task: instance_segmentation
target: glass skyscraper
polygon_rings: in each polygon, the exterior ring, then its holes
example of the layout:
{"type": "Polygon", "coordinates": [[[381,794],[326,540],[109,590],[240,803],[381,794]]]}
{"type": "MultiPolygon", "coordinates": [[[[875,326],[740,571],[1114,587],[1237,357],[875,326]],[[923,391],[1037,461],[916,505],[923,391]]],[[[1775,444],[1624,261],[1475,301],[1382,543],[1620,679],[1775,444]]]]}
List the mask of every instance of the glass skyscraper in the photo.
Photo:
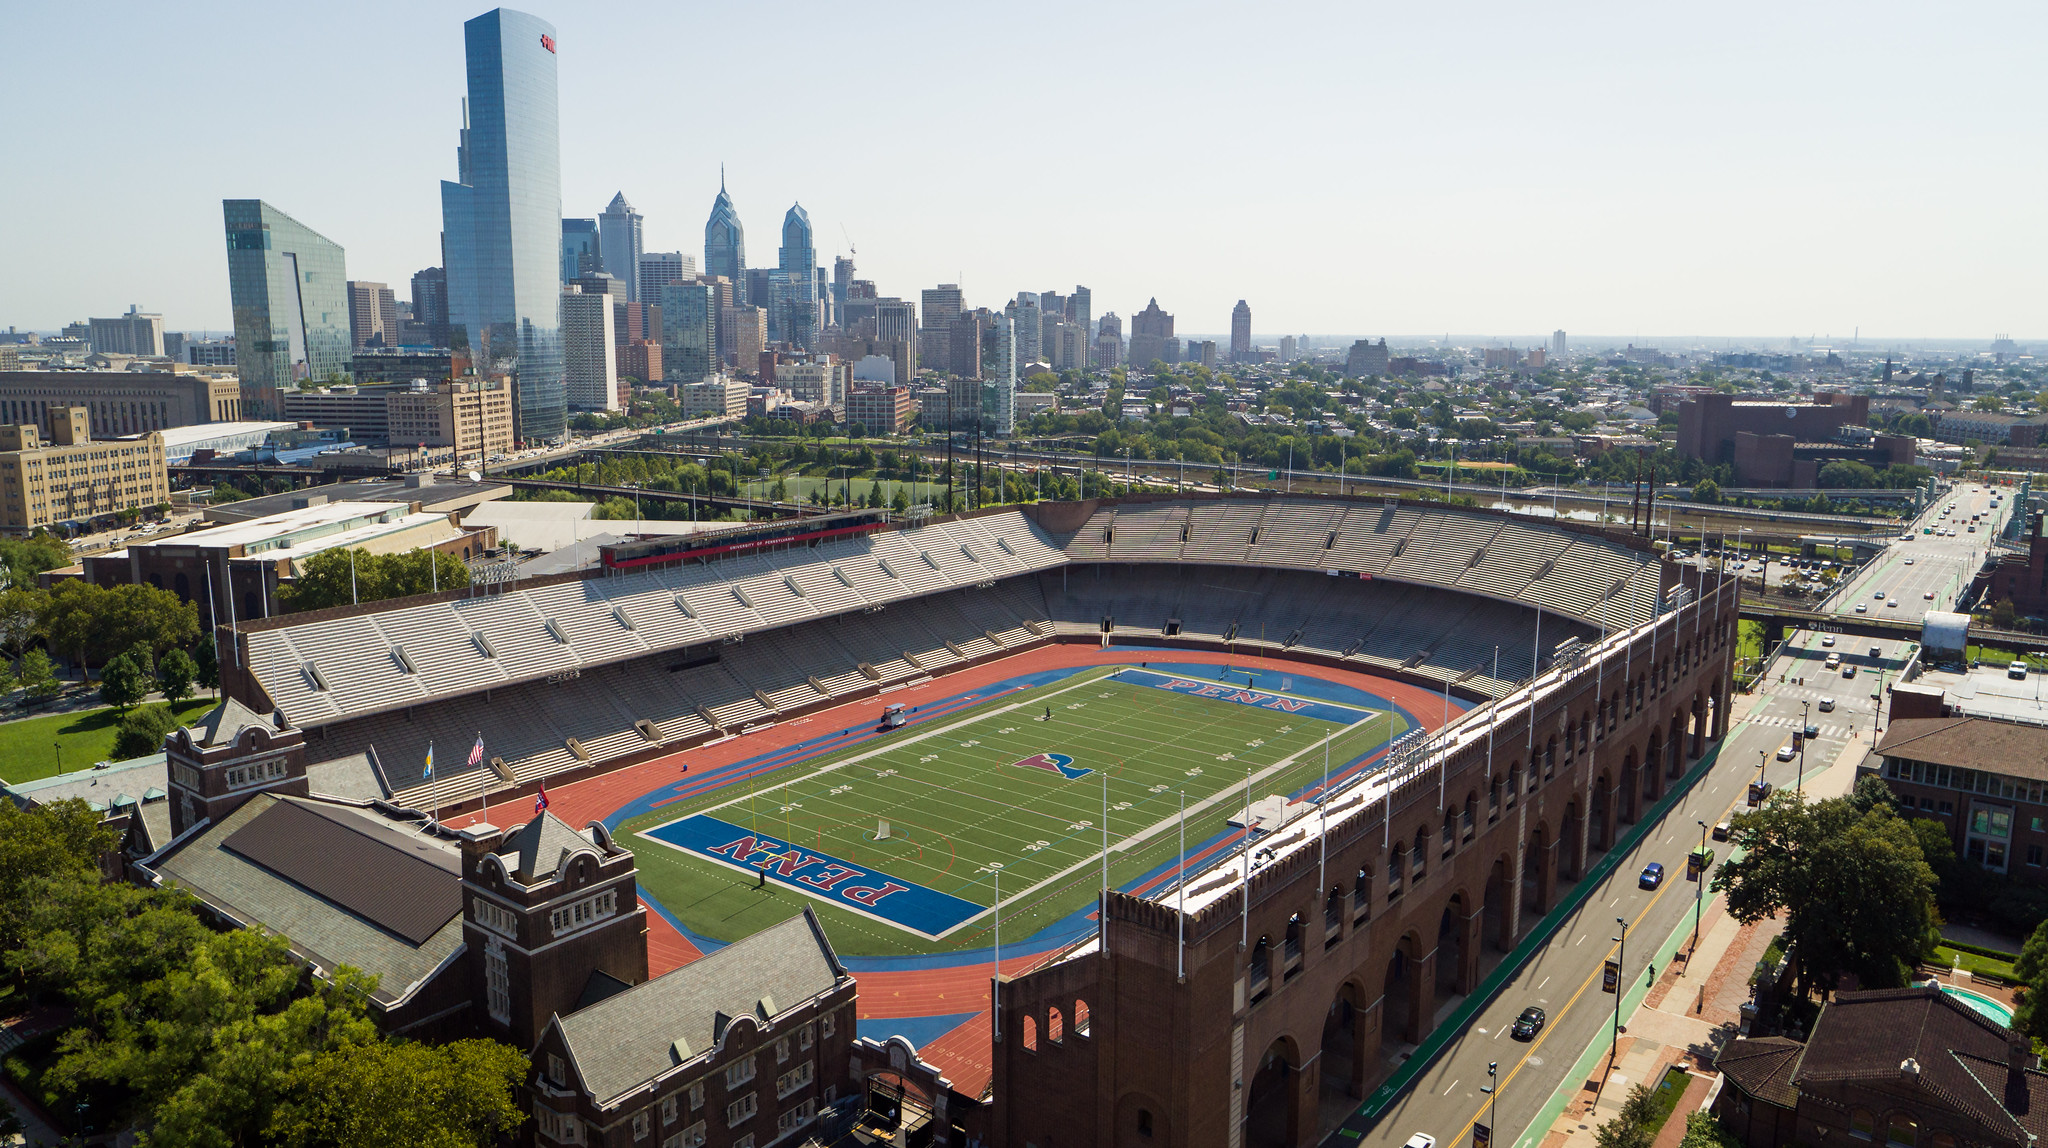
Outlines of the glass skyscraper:
{"type": "Polygon", "coordinates": [[[566,393],[561,338],[562,229],[555,28],[534,16],[499,8],[465,23],[468,98],[458,158],[459,179],[441,183],[452,345],[483,373],[516,371],[516,434],[528,442],[560,440],[566,432],[566,393]]]}
{"type": "Polygon", "coordinates": [[[820,325],[818,302],[820,297],[812,226],[807,213],[798,202],[785,214],[778,263],[779,270],[771,319],[779,318],[779,337],[800,349],[808,351],[816,349],[820,325]]]}
{"type": "Polygon", "coordinates": [[[582,276],[593,274],[604,269],[600,245],[598,220],[591,218],[564,218],[562,222],[561,277],[565,283],[582,276]]]}
{"type": "Polygon", "coordinates": [[[685,384],[699,382],[713,373],[720,360],[717,335],[719,313],[715,288],[709,283],[680,281],[664,284],[660,297],[662,359],[665,382],[685,384]]]}
{"type": "Polygon", "coordinates": [[[744,232],[735,207],[726,190],[721,171],[721,187],[705,226],[704,249],[704,268],[707,275],[722,276],[732,281],[740,302],[758,305],[763,301],[747,299],[746,294],[744,232]]]}
{"type": "Polygon", "coordinates": [[[323,379],[349,370],[352,350],[344,249],[261,200],[223,200],[238,371],[244,412],[274,417],[282,410],[281,392],[303,378],[323,379]]]}

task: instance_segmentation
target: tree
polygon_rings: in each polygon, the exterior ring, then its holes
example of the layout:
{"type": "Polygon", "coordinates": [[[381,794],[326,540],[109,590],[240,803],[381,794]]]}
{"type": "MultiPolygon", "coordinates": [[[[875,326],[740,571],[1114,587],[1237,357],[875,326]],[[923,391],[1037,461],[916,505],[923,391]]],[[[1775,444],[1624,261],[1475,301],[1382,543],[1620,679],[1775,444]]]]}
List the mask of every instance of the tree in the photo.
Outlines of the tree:
{"type": "Polygon", "coordinates": [[[1878,487],[1878,475],[1874,469],[1863,463],[1847,460],[1838,460],[1824,464],[1816,474],[1816,485],[1825,488],[1854,488],[1866,489],[1878,487]]]}
{"type": "Polygon", "coordinates": [[[1744,854],[1719,866],[1711,890],[1727,893],[1730,913],[1743,924],[1786,913],[1785,937],[1806,982],[1831,988],[1842,973],[1855,973],[1867,987],[1903,986],[1912,968],[1938,940],[1933,895],[1937,877],[1925,859],[1914,830],[1885,805],[1859,811],[1850,797],[1808,802],[1798,795],[1779,793],[1759,809],[1734,816],[1730,839],[1744,854]]]}
{"type": "Polygon", "coordinates": [[[101,814],[81,799],[68,799],[23,809],[8,801],[0,801],[0,951],[6,951],[11,965],[31,930],[31,916],[49,903],[42,893],[43,883],[70,875],[90,884],[98,884],[98,859],[118,844],[113,832],[102,824],[101,814]]]}
{"type": "Polygon", "coordinates": [[[215,647],[209,635],[207,640],[201,641],[194,649],[194,659],[196,666],[196,684],[207,689],[219,690],[219,669],[215,647]]]}
{"type": "Polygon", "coordinates": [[[156,676],[159,689],[166,701],[175,704],[191,696],[199,670],[191,656],[181,649],[174,649],[165,656],[158,666],[156,676]]]}
{"type": "MultiPolygon", "coordinates": [[[[333,549],[316,554],[300,565],[298,577],[280,595],[285,610],[299,612],[418,595],[467,586],[468,567],[457,558],[434,550],[424,549],[380,556],[364,550],[333,549]]],[[[631,500],[616,497],[592,511],[595,517],[629,518],[634,514],[631,500]]]]}
{"type": "Polygon", "coordinates": [[[891,503],[892,510],[900,514],[908,511],[910,504],[906,486],[899,482],[895,488],[891,503]]]}
{"type": "Polygon", "coordinates": [[[0,591],[0,652],[10,659],[18,658],[43,631],[43,616],[47,606],[47,595],[39,590],[23,587],[17,584],[0,591]]]}
{"type": "Polygon", "coordinates": [[[1595,1129],[1595,1142],[1598,1148],[1650,1148],[1653,1138],[1647,1123],[1655,1111],[1647,1089],[1639,1084],[1632,1087],[1619,1113],[1595,1129]]]}
{"type": "Polygon", "coordinates": [[[128,655],[122,654],[110,659],[102,668],[100,696],[103,702],[126,711],[146,697],[149,690],[149,681],[142,671],[128,655]]]}
{"type": "Polygon", "coordinates": [[[122,715],[116,727],[116,739],[112,752],[115,759],[125,761],[162,752],[164,738],[180,727],[181,722],[170,706],[159,703],[137,707],[122,715]]]}
{"type": "Polygon", "coordinates": [[[38,574],[72,564],[74,558],[67,543],[43,529],[24,539],[0,539],[0,567],[4,567],[8,585],[33,589],[38,574]]]}
{"type": "Polygon", "coordinates": [[[1719,503],[1721,496],[1720,485],[1710,478],[1699,480],[1694,487],[1692,494],[1692,501],[1704,503],[1719,503]]]}
{"type": "Polygon", "coordinates": [[[41,701],[53,698],[63,689],[49,657],[41,648],[30,648],[20,661],[19,676],[20,685],[30,699],[41,701]]]}
{"type": "Polygon", "coordinates": [[[1721,1126],[1716,1118],[1703,1109],[1686,1114],[1684,1135],[1678,1148],[1742,1148],[1742,1142],[1721,1126]]]}
{"type": "Polygon", "coordinates": [[[53,648],[76,655],[83,667],[139,645],[154,655],[174,647],[191,645],[199,635],[196,605],[181,601],[175,593],[145,584],[108,587],[78,580],[66,580],[49,591],[44,629],[53,648]]]}
{"type": "Polygon", "coordinates": [[[2013,1029],[2038,1041],[2048,1040],[2048,921],[2044,921],[2033,930],[2024,943],[2016,972],[2022,984],[2014,1014],[2013,1029]]]}
{"type": "Polygon", "coordinates": [[[319,1055],[293,1068],[286,1078],[285,1095],[267,1131],[285,1148],[323,1148],[328,1145],[351,1145],[366,1148],[461,1148],[496,1144],[525,1120],[514,1096],[530,1064],[516,1049],[493,1040],[473,1039],[435,1046],[411,1042],[384,1041],[319,1055]]]}

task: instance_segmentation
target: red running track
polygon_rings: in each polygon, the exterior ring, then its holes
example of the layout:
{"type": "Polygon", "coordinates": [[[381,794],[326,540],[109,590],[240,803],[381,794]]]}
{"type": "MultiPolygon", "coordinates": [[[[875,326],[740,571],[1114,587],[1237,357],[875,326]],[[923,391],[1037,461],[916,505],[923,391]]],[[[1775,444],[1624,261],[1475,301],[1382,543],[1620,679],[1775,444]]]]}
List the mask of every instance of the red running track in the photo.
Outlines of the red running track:
{"type": "MultiPolygon", "coordinates": [[[[1348,685],[1393,702],[1431,731],[1443,725],[1442,693],[1364,672],[1256,656],[1189,650],[1143,649],[1055,644],[936,678],[925,684],[850,703],[730,739],[561,786],[549,793],[551,812],[574,826],[605,818],[641,796],[690,772],[700,773],[793,746],[836,724],[846,728],[873,720],[884,703],[929,704],[1013,678],[1054,669],[1151,661],[1243,665],[1348,685]]],[[[921,1049],[926,1058],[943,1069],[962,1093],[977,1095],[992,1072],[989,1003],[994,961],[976,961],[948,967],[864,972],[858,976],[860,1019],[889,1019],[960,1014],[974,1009],[979,1014],[921,1049]]],[[[658,976],[695,959],[702,953],[659,913],[648,913],[649,975],[658,976]]],[[[496,815],[514,825],[531,817],[530,797],[499,804],[496,815]]],[[[1014,977],[1038,965],[1049,953],[1035,953],[1002,960],[1003,974],[1014,977]]],[[[456,826],[487,820],[488,810],[451,819],[456,826]]]]}

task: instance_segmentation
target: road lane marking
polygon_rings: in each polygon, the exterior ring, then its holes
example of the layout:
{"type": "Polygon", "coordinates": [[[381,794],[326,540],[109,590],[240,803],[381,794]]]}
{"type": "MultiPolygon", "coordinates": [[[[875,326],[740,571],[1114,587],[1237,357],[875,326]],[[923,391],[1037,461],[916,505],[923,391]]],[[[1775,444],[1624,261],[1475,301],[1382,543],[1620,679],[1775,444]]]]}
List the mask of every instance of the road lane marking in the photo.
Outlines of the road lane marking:
{"type": "Polygon", "coordinates": [[[1550,976],[1546,976],[1543,980],[1537,987],[1538,991],[1541,991],[1551,978],[1550,976]]]}

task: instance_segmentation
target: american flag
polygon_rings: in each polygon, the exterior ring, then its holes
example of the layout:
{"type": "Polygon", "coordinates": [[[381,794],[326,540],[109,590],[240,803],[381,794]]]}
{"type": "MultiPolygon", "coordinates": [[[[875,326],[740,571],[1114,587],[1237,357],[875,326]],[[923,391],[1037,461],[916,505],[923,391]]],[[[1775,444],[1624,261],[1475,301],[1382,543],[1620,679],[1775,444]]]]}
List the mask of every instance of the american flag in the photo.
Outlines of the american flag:
{"type": "Polygon", "coordinates": [[[467,763],[471,768],[479,765],[483,762],[484,750],[483,740],[479,731],[477,739],[467,759],[467,763]]]}
{"type": "Polygon", "coordinates": [[[536,816],[548,809],[550,802],[543,780],[535,800],[535,807],[534,811],[536,816]]]}

